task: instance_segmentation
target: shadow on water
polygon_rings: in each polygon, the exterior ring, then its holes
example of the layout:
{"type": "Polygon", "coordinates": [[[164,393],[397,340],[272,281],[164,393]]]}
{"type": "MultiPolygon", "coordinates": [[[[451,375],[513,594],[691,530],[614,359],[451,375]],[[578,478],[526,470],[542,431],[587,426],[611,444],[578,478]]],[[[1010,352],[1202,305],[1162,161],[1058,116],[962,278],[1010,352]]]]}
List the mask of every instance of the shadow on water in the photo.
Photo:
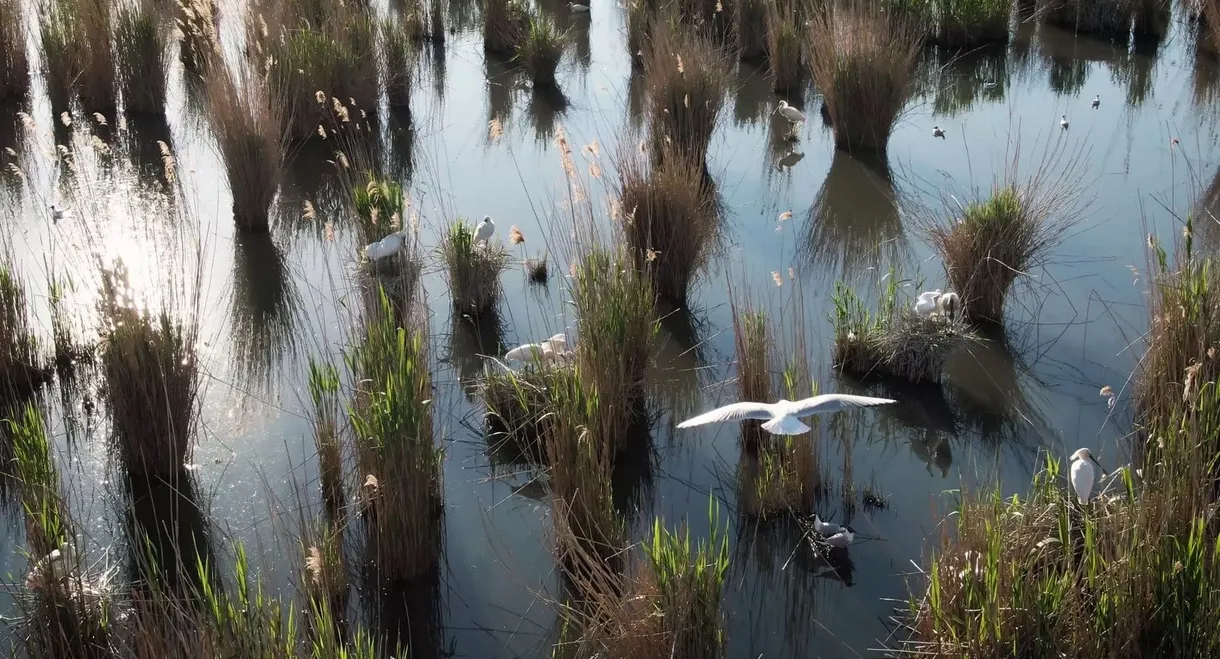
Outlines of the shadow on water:
{"type": "MultiPolygon", "coordinates": [[[[485,356],[499,357],[505,352],[504,337],[504,322],[494,309],[488,312],[474,316],[454,313],[451,317],[451,327],[449,343],[449,351],[445,361],[457,367],[462,388],[467,400],[474,401],[478,395],[478,385],[483,373],[485,356]]],[[[500,368],[492,364],[489,368],[500,368]]]]}
{"type": "Polygon", "coordinates": [[[533,128],[535,140],[538,145],[544,147],[549,146],[554,137],[556,119],[567,111],[568,105],[568,99],[558,87],[544,88],[535,87],[531,92],[528,110],[533,128]]]}
{"type": "Polygon", "coordinates": [[[958,416],[941,385],[915,384],[900,379],[875,376],[862,380],[847,374],[839,374],[838,383],[839,391],[895,399],[896,403],[876,409],[877,425],[881,432],[874,439],[885,443],[906,441],[911,452],[932,476],[934,466],[942,478],[947,478],[952,462],[951,440],[958,435],[960,428],[958,416]]]}
{"type": "MultiPolygon", "coordinates": [[[[417,578],[379,585],[371,575],[366,580],[365,592],[361,598],[369,609],[367,613],[388,647],[402,646],[412,658],[435,659],[454,656],[454,648],[445,646],[444,629],[445,610],[442,595],[444,591],[441,565],[436,565],[417,578]]],[[[371,567],[369,573],[376,573],[371,567]]]]}
{"type": "Polygon", "coordinates": [[[888,164],[883,161],[863,158],[836,149],[827,176],[808,213],[808,231],[801,249],[805,263],[833,278],[843,277],[869,266],[876,266],[878,272],[887,270],[890,264],[898,262],[908,247],[897,202],[897,196],[888,164]]]}
{"type": "Polygon", "coordinates": [[[705,347],[701,338],[708,331],[708,320],[684,309],[666,310],[661,314],[659,339],[651,370],[645,380],[655,384],[655,394],[660,404],[675,420],[696,414],[700,407],[702,387],[699,370],[705,363],[703,352],[705,347]]]}
{"type": "Polygon", "coordinates": [[[767,66],[742,61],[737,70],[733,96],[733,123],[738,126],[746,126],[754,124],[764,119],[772,109],[774,94],[768,75],[767,66]]]}
{"type": "Polygon", "coordinates": [[[285,359],[292,359],[295,347],[295,330],[298,308],[297,293],[283,256],[268,233],[260,234],[238,234],[234,240],[234,265],[232,294],[233,364],[234,373],[253,391],[267,392],[274,386],[285,359]]]}
{"type": "Polygon", "coordinates": [[[488,52],[485,56],[486,79],[488,92],[488,121],[498,121],[503,128],[507,128],[511,119],[513,104],[516,92],[520,85],[520,76],[521,70],[517,63],[510,59],[488,52]]]}
{"type": "Polygon", "coordinates": [[[962,51],[940,48],[928,49],[924,62],[932,70],[919,78],[933,86],[931,91],[933,112],[938,115],[953,116],[968,111],[978,102],[1003,102],[1009,83],[1008,50],[1003,47],[989,47],[962,51]]]}
{"type": "Polygon", "coordinates": [[[623,441],[614,457],[611,475],[612,497],[615,509],[630,522],[636,519],[641,512],[652,510],[650,503],[654,494],[652,433],[653,421],[644,400],[638,400],[633,410],[623,441]]]}
{"type": "MultiPolygon", "coordinates": [[[[761,525],[754,518],[740,517],[736,525],[736,538],[733,545],[732,569],[745,573],[729,581],[737,586],[746,604],[739,613],[742,619],[732,625],[748,628],[746,641],[750,647],[765,646],[778,652],[780,656],[795,657],[816,656],[809,652],[816,636],[809,621],[816,620],[821,605],[818,578],[825,574],[826,562],[808,546],[801,526],[792,517],[783,517],[761,525]],[[782,639],[780,643],[767,639],[776,637],[782,639]]],[[[740,642],[735,633],[729,642],[740,642]]],[[[850,571],[844,584],[851,585],[850,571]]]]}
{"type": "Polygon", "coordinates": [[[220,581],[215,569],[218,564],[212,541],[211,530],[201,503],[194,479],[188,474],[182,474],[173,484],[161,480],[130,476],[125,478],[127,493],[126,527],[130,573],[136,582],[150,582],[182,595],[201,592],[203,585],[199,566],[208,566],[209,587],[219,586],[220,581]]]}
{"type": "Polygon", "coordinates": [[[1126,88],[1125,101],[1128,106],[1134,108],[1139,106],[1151,97],[1155,83],[1156,48],[1154,44],[1150,50],[1143,46],[1138,46],[1132,51],[1117,59],[1109,65],[1111,80],[1126,88]]]}
{"type": "Polygon", "coordinates": [[[174,157],[172,133],[166,117],[160,114],[128,114],[126,121],[127,128],[124,141],[126,150],[141,184],[149,188],[167,191],[176,184],[172,180],[176,166],[174,157]]]}
{"type": "Polygon", "coordinates": [[[392,108],[387,114],[387,129],[389,145],[387,156],[387,173],[391,177],[405,185],[411,180],[414,170],[415,132],[410,111],[405,108],[392,108]]]}

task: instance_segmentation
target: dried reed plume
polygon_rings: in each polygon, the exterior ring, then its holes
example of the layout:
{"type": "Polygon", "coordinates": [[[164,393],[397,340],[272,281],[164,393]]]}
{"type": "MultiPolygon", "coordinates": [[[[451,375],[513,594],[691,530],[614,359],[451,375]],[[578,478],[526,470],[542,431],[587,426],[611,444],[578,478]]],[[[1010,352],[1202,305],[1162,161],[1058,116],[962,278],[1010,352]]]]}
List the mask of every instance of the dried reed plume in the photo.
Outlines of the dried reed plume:
{"type": "Polygon", "coordinates": [[[670,143],[682,152],[689,161],[699,164],[705,162],[710,141],[719,119],[733,66],[731,59],[724,50],[689,27],[670,27],[664,24],[654,24],[649,42],[644,48],[644,70],[645,84],[649,92],[649,123],[653,141],[657,146],[654,156],[663,153],[659,146],[670,143]]]}
{"type": "Polygon", "coordinates": [[[802,13],[798,11],[798,0],[777,0],[766,3],[765,16],[767,55],[773,88],[778,93],[790,92],[799,88],[805,77],[804,31],[801,26],[803,22],[802,13]]]}
{"type": "Polygon", "coordinates": [[[501,294],[500,275],[508,268],[509,256],[502,242],[492,239],[484,243],[476,242],[473,227],[459,217],[450,226],[441,240],[439,250],[446,265],[446,276],[454,308],[461,313],[476,315],[494,310],[501,294]]]}
{"type": "Polygon", "coordinates": [[[516,48],[516,57],[529,75],[535,88],[554,88],[556,84],[556,72],[569,38],[568,33],[559,29],[554,22],[539,14],[527,13],[523,35],[516,48]]]}
{"type": "Polygon", "coordinates": [[[119,9],[114,39],[117,53],[117,73],[125,109],[129,113],[142,113],[163,114],[165,109],[167,60],[165,46],[159,31],[156,9],[149,0],[133,0],[119,9]]]}
{"type": "Polygon", "coordinates": [[[526,36],[529,26],[529,19],[525,9],[513,0],[488,0],[485,5],[484,14],[484,47],[486,51],[506,56],[512,56],[516,54],[526,36]]]}
{"type": "Polygon", "coordinates": [[[619,164],[618,207],[622,215],[620,221],[626,244],[634,251],[636,267],[649,275],[658,296],[678,306],[686,306],[690,285],[710,260],[720,232],[721,215],[715,191],[705,180],[703,162],[690,157],[669,144],[661,144],[662,152],[649,171],[643,157],[632,148],[619,164]]]}
{"type": "Polygon", "coordinates": [[[265,232],[269,230],[270,207],[276,195],[285,157],[285,145],[279,107],[264,79],[244,66],[239,67],[238,80],[231,77],[226,67],[218,63],[208,71],[207,83],[212,125],[231,191],[234,220],[239,231],[265,232]]]}
{"type": "Polygon", "coordinates": [[[338,520],[320,521],[312,523],[313,528],[302,535],[302,563],[301,578],[305,595],[314,606],[324,606],[327,614],[334,617],[337,621],[342,620],[348,598],[349,582],[343,544],[343,525],[338,520]]]}
{"type": "Polygon", "coordinates": [[[198,393],[200,378],[195,347],[198,328],[175,319],[165,310],[154,316],[119,304],[114,275],[107,273],[103,294],[103,311],[109,325],[101,355],[108,405],[122,463],[130,474],[152,476],[172,481],[190,461],[199,404],[198,393]]]}
{"type": "Polygon", "coordinates": [[[0,0],[0,101],[24,98],[29,91],[31,79],[28,54],[26,48],[26,33],[20,0],[0,0]]]}
{"type": "Polygon", "coordinates": [[[912,80],[922,41],[922,32],[913,18],[885,11],[882,4],[864,0],[846,0],[813,13],[809,26],[809,53],[812,76],[823,94],[833,125],[836,146],[847,151],[868,151],[884,157],[890,134],[912,91],[912,80]]]}
{"type": "Polygon", "coordinates": [[[221,56],[217,29],[217,13],[216,0],[178,0],[178,13],[176,24],[180,39],[179,57],[186,71],[195,75],[202,75],[211,61],[221,56]]]}

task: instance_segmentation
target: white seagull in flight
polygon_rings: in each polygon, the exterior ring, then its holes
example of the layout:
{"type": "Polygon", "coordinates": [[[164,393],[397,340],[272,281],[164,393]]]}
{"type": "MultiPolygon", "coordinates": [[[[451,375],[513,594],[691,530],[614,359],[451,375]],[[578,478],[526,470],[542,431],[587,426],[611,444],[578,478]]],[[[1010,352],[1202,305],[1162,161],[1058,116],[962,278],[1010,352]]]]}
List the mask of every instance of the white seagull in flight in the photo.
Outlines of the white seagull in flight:
{"type": "Polygon", "coordinates": [[[781,400],[775,403],[740,402],[724,406],[694,417],[678,424],[677,428],[688,428],[711,423],[737,421],[749,419],[765,420],[761,427],[771,433],[778,435],[798,435],[812,430],[800,418],[818,414],[831,413],[853,408],[878,406],[898,402],[890,399],[842,394],[825,394],[796,401],[781,400]]]}

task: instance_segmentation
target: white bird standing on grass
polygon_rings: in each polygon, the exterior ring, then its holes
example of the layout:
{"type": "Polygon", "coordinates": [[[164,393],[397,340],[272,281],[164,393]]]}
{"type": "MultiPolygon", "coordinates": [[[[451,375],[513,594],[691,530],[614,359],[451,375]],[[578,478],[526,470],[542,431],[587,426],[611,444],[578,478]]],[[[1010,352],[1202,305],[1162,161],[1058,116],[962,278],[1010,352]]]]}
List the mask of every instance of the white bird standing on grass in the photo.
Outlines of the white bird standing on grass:
{"type": "Polygon", "coordinates": [[[1100,104],[1100,99],[1099,95],[1095,95],[1095,97],[1092,101],[1091,105],[1092,109],[1098,109],[1100,104]]]}
{"type": "Polygon", "coordinates": [[[476,244],[486,244],[495,231],[495,224],[490,215],[486,215],[477,227],[475,233],[475,240],[476,244]]]}
{"type": "Polygon", "coordinates": [[[945,132],[937,126],[934,125],[932,135],[933,133],[934,138],[938,138],[945,139],[945,132]]]}
{"type": "Polygon", "coordinates": [[[960,297],[954,291],[949,291],[939,296],[936,300],[936,307],[937,313],[947,318],[951,319],[955,317],[961,307],[960,297]]]}
{"type": "Polygon", "coordinates": [[[1104,478],[1104,470],[1088,448],[1079,448],[1071,456],[1070,482],[1081,503],[1087,502],[1091,493],[1095,480],[1094,463],[1102,472],[1104,478]]]}
{"type": "Polygon", "coordinates": [[[776,110],[780,115],[791,123],[796,124],[806,122],[806,116],[802,112],[788,104],[785,100],[781,100],[776,110]]]}
{"type": "Polygon", "coordinates": [[[929,317],[938,310],[938,299],[941,295],[941,288],[936,290],[923,292],[918,296],[914,306],[915,313],[924,317],[929,317]]]}
{"type": "Polygon", "coordinates": [[[505,353],[505,361],[525,362],[529,360],[537,360],[545,362],[551,362],[563,357],[568,353],[566,337],[563,333],[554,335],[547,340],[539,343],[524,344],[505,353]]]}
{"type": "Polygon", "coordinates": [[[1060,125],[1063,130],[1067,130],[1069,127],[1069,123],[1066,117],[1066,115],[1062,115],[1060,125]]]}
{"type": "Polygon", "coordinates": [[[682,422],[677,427],[683,429],[712,423],[738,421],[750,419],[767,421],[760,427],[774,435],[798,435],[812,430],[800,418],[818,414],[831,413],[854,408],[878,406],[898,402],[890,399],[842,394],[824,394],[797,401],[781,400],[775,403],[740,402],[720,407],[682,422]]]}
{"type": "Polygon", "coordinates": [[[379,241],[368,244],[365,249],[365,254],[368,259],[374,261],[396,254],[403,249],[406,243],[407,234],[407,230],[403,229],[386,236],[379,241]]]}
{"type": "Polygon", "coordinates": [[[27,589],[32,589],[53,583],[68,576],[76,567],[76,558],[75,553],[70,543],[64,541],[58,548],[53,550],[48,554],[38,559],[31,567],[25,583],[27,589]]]}

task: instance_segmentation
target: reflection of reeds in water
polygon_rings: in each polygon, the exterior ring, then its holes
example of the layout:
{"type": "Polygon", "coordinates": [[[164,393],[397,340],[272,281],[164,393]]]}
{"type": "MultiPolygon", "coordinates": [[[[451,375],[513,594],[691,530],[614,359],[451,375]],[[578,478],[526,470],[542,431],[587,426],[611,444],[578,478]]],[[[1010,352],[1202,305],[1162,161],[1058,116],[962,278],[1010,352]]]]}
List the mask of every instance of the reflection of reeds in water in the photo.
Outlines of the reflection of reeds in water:
{"type": "Polygon", "coordinates": [[[705,348],[702,336],[706,336],[710,329],[706,320],[683,308],[664,311],[660,315],[660,339],[652,370],[646,380],[653,385],[654,395],[663,402],[662,406],[676,419],[692,416],[696,413],[700,404],[702,391],[700,375],[704,360],[703,353],[705,348]]]}
{"type": "Polygon", "coordinates": [[[0,353],[0,376],[4,381],[0,397],[11,400],[29,395],[52,375],[42,355],[38,339],[31,324],[24,281],[8,264],[13,260],[5,257],[0,264],[0,339],[3,343],[0,353]]]}
{"type": "MultiPolygon", "coordinates": [[[[1192,77],[1192,100],[1197,109],[1213,109],[1220,105],[1220,60],[1214,53],[1220,52],[1220,42],[1215,46],[1208,46],[1216,50],[1206,50],[1201,44],[1195,59],[1192,77]]],[[[1206,43],[1201,35],[1200,43],[1206,43]]]]}
{"type": "Polygon", "coordinates": [[[554,138],[556,119],[566,111],[568,106],[568,100],[557,87],[537,87],[532,90],[528,110],[534,131],[535,140],[540,146],[549,144],[554,138]]]}
{"type": "Polygon", "coordinates": [[[282,254],[268,234],[248,234],[237,237],[235,241],[233,284],[232,292],[233,368],[238,377],[256,391],[271,391],[286,360],[292,356],[295,346],[295,325],[298,301],[295,286],[282,254]]]}
{"type": "Polygon", "coordinates": [[[217,565],[211,529],[197,491],[197,484],[191,476],[185,476],[171,483],[154,478],[128,477],[125,481],[127,497],[126,524],[129,572],[138,576],[150,591],[177,596],[200,592],[205,581],[215,583],[217,565]]]}
{"type": "Polygon", "coordinates": [[[1136,48],[1135,51],[1120,57],[1110,64],[1110,77],[1116,83],[1126,87],[1126,104],[1130,107],[1138,107],[1152,94],[1153,88],[1156,59],[1153,55],[1136,48]]]}
{"type": "Polygon", "coordinates": [[[1008,59],[1007,50],[1003,48],[982,48],[964,53],[948,53],[942,49],[937,52],[944,58],[949,58],[938,67],[933,98],[933,113],[951,116],[967,111],[978,101],[1003,102],[1008,81],[1008,59]]]}
{"type": "Polygon", "coordinates": [[[130,0],[118,10],[114,37],[117,60],[117,75],[123,98],[125,113],[137,113],[163,114],[165,110],[168,60],[164,40],[159,29],[158,16],[151,0],[130,0]]]}
{"type": "MultiPolygon", "coordinates": [[[[372,622],[371,626],[380,639],[380,643],[386,650],[397,647],[403,648],[396,656],[426,659],[440,659],[451,655],[445,645],[444,630],[445,606],[443,596],[446,591],[441,576],[441,567],[435,566],[417,577],[388,584],[369,585],[367,594],[362,597],[372,622]]],[[[387,655],[379,653],[368,657],[387,655]]]]}
{"type": "Polygon", "coordinates": [[[458,367],[459,380],[468,398],[473,399],[476,393],[476,386],[484,371],[485,357],[498,357],[504,350],[504,324],[498,313],[494,310],[473,316],[457,313],[451,314],[451,327],[447,360],[458,367]]]}
{"type": "Polygon", "coordinates": [[[836,150],[828,173],[809,211],[808,232],[801,251],[809,265],[826,267],[825,276],[839,278],[860,270],[867,264],[884,270],[886,263],[896,263],[907,246],[897,203],[897,198],[888,166],[881,162],[862,159],[840,150],[836,150]]]}
{"type": "Polygon", "coordinates": [[[174,154],[172,134],[167,120],[163,114],[127,115],[127,130],[124,139],[129,157],[142,184],[152,189],[168,192],[176,188],[178,182],[177,173],[177,162],[174,154]]]}
{"type": "Polygon", "coordinates": [[[501,127],[508,126],[511,119],[513,102],[518,85],[520,69],[518,65],[510,59],[489,52],[485,58],[486,75],[488,94],[488,121],[493,122],[498,122],[501,127]]]}
{"type": "Polygon", "coordinates": [[[755,523],[748,519],[739,519],[736,525],[736,540],[733,547],[731,584],[740,583],[749,601],[748,613],[744,611],[739,614],[750,617],[752,630],[768,636],[782,635],[783,645],[778,648],[782,656],[810,656],[810,645],[816,638],[809,628],[808,621],[817,619],[817,612],[826,594],[819,597],[819,577],[826,578],[831,567],[824,556],[807,541],[804,527],[794,520],[780,517],[765,525],[755,523]]]}
{"type": "Polygon", "coordinates": [[[1068,96],[1078,94],[1083,88],[1088,79],[1091,67],[1089,60],[1051,55],[1047,57],[1048,69],[1048,87],[1057,94],[1068,96]]]}
{"type": "MultiPolygon", "coordinates": [[[[746,126],[769,118],[770,104],[773,94],[767,75],[767,67],[743,62],[737,68],[736,78],[732,86],[733,100],[733,120],[736,126],[746,126]]],[[[790,99],[789,103],[795,106],[799,99],[790,99]]]]}

